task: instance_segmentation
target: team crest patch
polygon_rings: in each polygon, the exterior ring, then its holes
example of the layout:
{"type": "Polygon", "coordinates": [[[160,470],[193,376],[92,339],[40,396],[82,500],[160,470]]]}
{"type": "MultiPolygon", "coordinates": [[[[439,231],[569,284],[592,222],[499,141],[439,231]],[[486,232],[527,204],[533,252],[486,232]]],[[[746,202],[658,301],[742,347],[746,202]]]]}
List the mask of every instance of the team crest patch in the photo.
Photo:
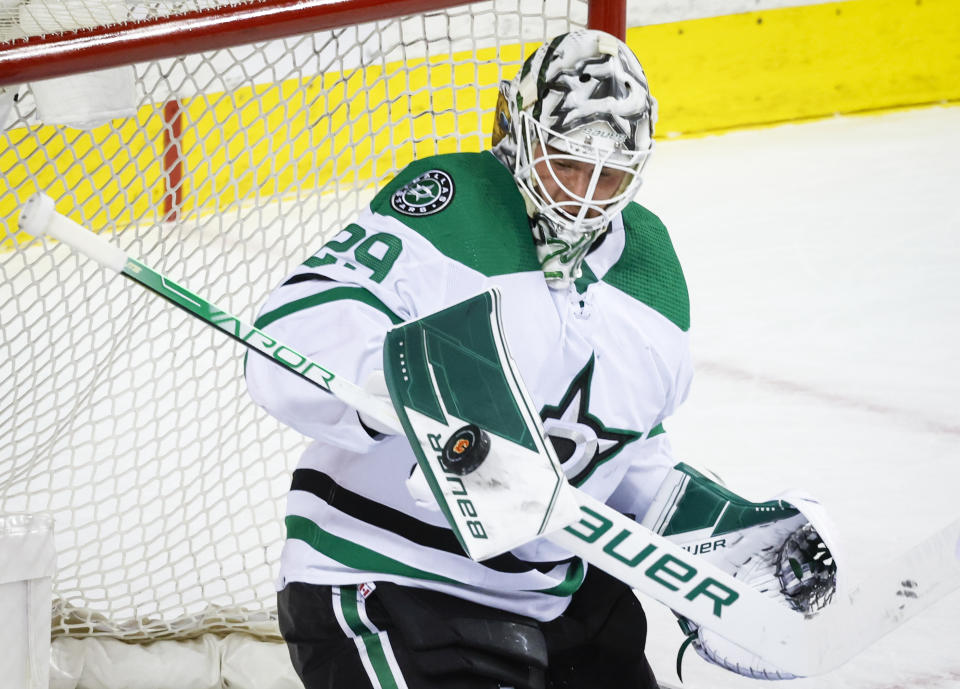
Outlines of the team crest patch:
{"type": "Polygon", "coordinates": [[[452,200],[454,196],[454,184],[452,178],[443,170],[433,169],[420,175],[397,190],[391,197],[391,205],[393,209],[402,214],[415,217],[434,214],[444,209],[452,200]]]}

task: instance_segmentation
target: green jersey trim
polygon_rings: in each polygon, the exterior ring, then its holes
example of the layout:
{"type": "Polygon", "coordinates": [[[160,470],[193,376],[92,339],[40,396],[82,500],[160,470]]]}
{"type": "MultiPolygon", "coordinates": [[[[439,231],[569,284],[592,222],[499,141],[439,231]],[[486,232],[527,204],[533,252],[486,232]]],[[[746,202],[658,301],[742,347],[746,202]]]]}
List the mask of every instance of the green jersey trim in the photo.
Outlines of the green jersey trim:
{"type": "Polygon", "coordinates": [[[359,608],[357,600],[357,595],[358,589],[356,585],[347,585],[337,587],[340,593],[339,597],[340,605],[344,620],[352,632],[357,636],[374,631],[368,627],[363,621],[359,613],[359,608]]]}
{"type": "Polygon", "coordinates": [[[578,558],[569,566],[565,579],[554,587],[537,591],[539,593],[555,596],[564,597],[573,595],[581,586],[585,577],[586,570],[582,560],[578,558]]]}
{"type": "Polygon", "coordinates": [[[575,280],[574,284],[576,290],[579,294],[583,294],[591,284],[598,282],[597,278],[593,271],[585,261],[581,265],[581,276],[575,280]]]}
{"type": "Polygon", "coordinates": [[[322,304],[340,300],[349,299],[359,301],[381,312],[389,318],[394,325],[401,323],[403,319],[398,316],[380,300],[366,289],[359,287],[342,286],[332,288],[319,293],[290,302],[261,316],[255,321],[255,327],[261,329],[284,317],[296,312],[322,304]]]}
{"type": "Polygon", "coordinates": [[[285,517],[287,538],[301,540],[313,549],[352,569],[455,584],[459,583],[450,578],[413,567],[325,531],[308,518],[292,515],[285,517]]]}
{"type": "Polygon", "coordinates": [[[343,619],[353,634],[355,639],[362,643],[371,667],[379,682],[381,689],[400,689],[389,659],[383,638],[375,627],[368,627],[361,616],[359,610],[357,586],[350,585],[337,587],[339,604],[343,619]]]}
{"type": "Polygon", "coordinates": [[[625,245],[621,257],[601,279],[605,282],[654,309],[683,331],[689,330],[690,324],[689,296],[684,275],[667,230],[657,216],[637,203],[630,203],[622,213],[625,229],[625,245]]]}
{"type": "Polygon", "coordinates": [[[382,638],[378,632],[365,632],[357,637],[363,643],[372,667],[382,689],[401,689],[390,666],[382,638]]]}
{"type": "Polygon", "coordinates": [[[499,275],[541,270],[537,256],[523,199],[510,172],[490,153],[485,151],[480,153],[454,153],[429,157],[412,162],[375,196],[370,206],[373,212],[394,218],[423,237],[445,256],[489,277],[499,275]],[[416,217],[400,211],[391,202],[395,195],[412,191],[410,185],[415,185],[423,176],[438,171],[452,180],[451,198],[440,208],[416,217]]]}
{"type": "MultiPolygon", "coordinates": [[[[355,570],[461,585],[457,580],[413,567],[351,541],[327,532],[310,519],[295,515],[288,515],[285,519],[287,538],[300,540],[316,551],[342,564],[355,570]]],[[[570,596],[579,589],[585,577],[585,568],[581,560],[577,559],[570,566],[563,581],[550,588],[534,591],[547,595],[562,597],[570,596]]]]}

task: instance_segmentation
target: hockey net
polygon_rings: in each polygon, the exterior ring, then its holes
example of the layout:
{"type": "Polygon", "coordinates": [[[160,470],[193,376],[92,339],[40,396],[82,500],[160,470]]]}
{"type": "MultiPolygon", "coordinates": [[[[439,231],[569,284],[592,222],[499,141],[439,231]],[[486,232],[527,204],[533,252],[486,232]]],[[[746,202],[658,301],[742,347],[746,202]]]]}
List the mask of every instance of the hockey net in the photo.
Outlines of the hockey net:
{"type": "Polygon", "coordinates": [[[133,642],[242,631],[265,639],[278,639],[273,579],[283,538],[283,503],[290,473],[305,441],[255,408],[244,391],[242,348],[154,298],[109,275],[55,242],[17,231],[18,207],[37,190],[55,197],[57,208],[193,290],[250,321],[270,289],[353,215],[369,194],[413,158],[456,150],[480,150],[487,145],[499,79],[512,77],[527,54],[546,37],[588,23],[588,4],[579,0],[503,0],[466,4],[418,3],[426,9],[396,18],[387,15],[417,3],[363,3],[362,21],[348,21],[351,2],[60,0],[5,0],[0,7],[0,74],[29,76],[0,87],[0,379],[0,513],[47,513],[54,517],[59,563],[54,585],[53,636],[104,636],[133,642]],[[287,36],[270,27],[270,41],[223,46],[231,22],[294,4],[314,13],[283,26],[310,27],[325,5],[338,6],[340,25],[287,36]],[[56,41],[86,38],[103,52],[56,52],[56,41]],[[150,30],[154,41],[131,46],[116,37],[150,30]],[[196,25],[212,18],[214,29],[198,44],[196,25]],[[98,60],[108,67],[95,73],[70,74],[71,65],[87,69],[98,60]],[[168,58],[169,46],[189,46],[190,53],[168,58]],[[159,58],[145,59],[153,45],[159,58]]]}

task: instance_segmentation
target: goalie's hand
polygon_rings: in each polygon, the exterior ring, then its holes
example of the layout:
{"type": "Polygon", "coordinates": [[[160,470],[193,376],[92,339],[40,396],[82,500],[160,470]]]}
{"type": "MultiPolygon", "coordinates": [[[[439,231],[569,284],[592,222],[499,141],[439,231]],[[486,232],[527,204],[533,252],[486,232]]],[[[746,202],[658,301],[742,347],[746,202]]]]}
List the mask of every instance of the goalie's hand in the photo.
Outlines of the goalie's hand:
{"type": "MultiPolygon", "coordinates": [[[[778,546],[772,543],[739,563],[728,562],[724,568],[766,594],[780,597],[795,610],[811,617],[823,609],[832,599],[836,591],[836,578],[837,568],[828,546],[812,524],[806,522],[787,535],[778,546]]],[[[793,679],[797,676],[771,666],[759,657],[726,640],[713,631],[699,627],[686,618],[680,617],[680,625],[689,638],[678,654],[677,669],[679,675],[683,651],[690,642],[702,658],[732,672],[756,679],[778,680],[793,679]]]]}
{"type": "Polygon", "coordinates": [[[440,507],[429,486],[425,476],[419,464],[414,464],[406,481],[406,487],[409,493],[418,507],[432,511],[440,512],[440,507]]]}
{"type": "MultiPolygon", "coordinates": [[[[762,504],[740,497],[721,483],[681,462],[667,473],[641,523],[681,545],[697,546],[697,555],[770,598],[779,601],[806,616],[814,615],[831,601],[837,589],[837,567],[835,563],[835,530],[821,503],[802,493],[792,490],[762,504]]],[[[689,634],[678,655],[678,675],[683,652],[691,643],[703,658],[738,674],[761,679],[788,679],[794,676],[708,631],[681,617],[681,627],[689,634]]]]}
{"type": "MultiPolygon", "coordinates": [[[[382,399],[392,407],[392,403],[382,370],[377,369],[370,372],[366,378],[362,387],[367,392],[374,396],[382,399]]],[[[396,434],[395,430],[382,424],[358,410],[357,415],[359,422],[368,435],[375,440],[381,440],[388,436],[396,434]]]]}
{"type": "MultiPolygon", "coordinates": [[[[414,464],[406,481],[406,486],[408,491],[418,507],[439,512],[440,507],[433,495],[423,472],[418,464],[414,464]]],[[[364,381],[363,388],[366,392],[383,399],[388,403],[392,405],[383,370],[372,370],[364,381]]],[[[371,438],[375,440],[381,440],[391,435],[395,435],[394,430],[381,424],[357,410],[357,415],[361,425],[371,438]]]]}
{"type": "Polygon", "coordinates": [[[837,567],[830,549],[813,525],[809,522],[792,533],[781,546],[777,559],[776,572],[780,585],[782,595],[794,609],[809,615],[815,614],[825,607],[832,599],[836,591],[837,567]]]}

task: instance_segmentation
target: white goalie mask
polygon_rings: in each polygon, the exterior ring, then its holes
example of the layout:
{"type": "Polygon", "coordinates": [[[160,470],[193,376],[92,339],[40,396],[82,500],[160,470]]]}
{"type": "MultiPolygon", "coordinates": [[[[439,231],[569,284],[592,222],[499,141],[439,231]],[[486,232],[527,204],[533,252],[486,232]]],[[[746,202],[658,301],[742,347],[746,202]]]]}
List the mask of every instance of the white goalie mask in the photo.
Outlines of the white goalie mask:
{"type": "Polygon", "coordinates": [[[557,37],[531,54],[514,80],[502,83],[493,134],[494,152],[510,169],[526,201],[541,266],[551,288],[565,288],[580,275],[582,261],[593,242],[633,198],[640,187],[642,171],[652,151],[656,106],[639,60],[623,42],[611,35],[598,30],[579,30],[557,37]]]}

